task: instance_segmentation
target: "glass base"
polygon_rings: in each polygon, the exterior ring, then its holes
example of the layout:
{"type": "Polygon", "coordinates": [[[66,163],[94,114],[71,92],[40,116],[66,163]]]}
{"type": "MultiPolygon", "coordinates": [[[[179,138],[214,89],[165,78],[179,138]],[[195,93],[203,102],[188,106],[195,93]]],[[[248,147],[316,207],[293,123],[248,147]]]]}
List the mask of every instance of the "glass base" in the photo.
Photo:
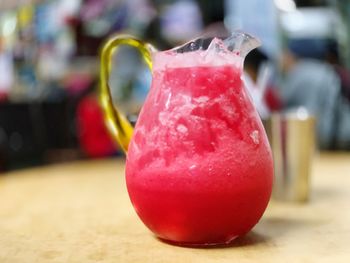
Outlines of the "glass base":
{"type": "Polygon", "coordinates": [[[234,236],[232,237],[231,237],[225,241],[219,242],[220,241],[210,242],[202,242],[204,243],[196,242],[185,242],[169,240],[158,237],[157,238],[163,242],[172,245],[184,247],[199,248],[220,248],[227,247],[231,246],[238,236],[234,236]]]}

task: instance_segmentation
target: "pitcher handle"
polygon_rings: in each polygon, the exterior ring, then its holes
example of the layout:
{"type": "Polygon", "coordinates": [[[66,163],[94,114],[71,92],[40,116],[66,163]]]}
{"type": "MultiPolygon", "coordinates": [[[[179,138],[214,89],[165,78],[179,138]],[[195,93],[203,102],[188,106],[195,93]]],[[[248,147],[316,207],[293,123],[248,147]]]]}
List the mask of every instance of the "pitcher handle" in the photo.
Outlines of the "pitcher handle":
{"type": "Polygon", "coordinates": [[[112,57],[114,52],[119,45],[128,45],[136,48],[141,54],[143,59],[151,71],[152,67],[151,52],[153,48],[150,44],[143,42],[128,35],[118,35],[109,39],[103,46],[101,54],[100,77],[100,84],[99,95],[100,103],[103,109],[105,122],[112,136],[122,148],[125,153],[127,153],[129,143],[131,139],[133,131],[133,127],[124,115],[114,106],[109,85],[109,76],[111,71],[112,57]]]}

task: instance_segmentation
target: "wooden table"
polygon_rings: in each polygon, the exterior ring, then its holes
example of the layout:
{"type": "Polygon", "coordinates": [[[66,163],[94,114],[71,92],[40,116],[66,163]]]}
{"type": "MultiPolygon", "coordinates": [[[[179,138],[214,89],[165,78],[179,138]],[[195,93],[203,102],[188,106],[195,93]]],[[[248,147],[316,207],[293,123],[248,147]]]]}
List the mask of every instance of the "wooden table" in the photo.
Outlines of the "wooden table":
{"type": "Polygon", "coordinates": [[[61,165],[56,165],[14,172],[0,176],[0,263],[33,262],[111,262],[115,263],[122,262],[350,262],[350,154],[322,154],[316,157],[312,178],[313,186],[311,201],[307,204],[291,204],[271,202],[262,220],[247,236],[238,240],[233,246],[226,248],[198,249],[177,247],[160,242],[144,227],[134,212],[127,195],[123,172],[123,160],[116,159],[95,161],[84,161],[61,165]]]}

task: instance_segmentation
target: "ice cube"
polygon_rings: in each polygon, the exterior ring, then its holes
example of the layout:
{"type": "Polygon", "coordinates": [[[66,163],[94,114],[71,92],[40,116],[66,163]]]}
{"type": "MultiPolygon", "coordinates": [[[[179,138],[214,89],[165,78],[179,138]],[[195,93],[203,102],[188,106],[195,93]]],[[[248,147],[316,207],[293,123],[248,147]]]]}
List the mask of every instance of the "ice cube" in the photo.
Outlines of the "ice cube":
{"type": "Polygon", "coordinates": [[[259,144],[259,132],[257,130],[253,130],[255,131],[251,132],[250,136],[255,144],[259,144]]]}
{"type": "Polygon", "coordinates": [[[158,116],[159,121],[162,125],[167,126],[169,123],[169,114],[166,113],[168,112],[160,112],[158,116]]]}
{"type": "Polygon", "coordinates": [[[181,133],[187,134],[186,133],[188,132],[188,128],[184,125],[183,124],[179,124],[176,129],[181,133]]]}
{"type": "Polygon", "coordinates": [[[209,101],[209,97],[207,96],[201,96],[197,98],[192,99],[195,101],[195,102],[199,104],[204,103],[208,101],[209,101]]]}

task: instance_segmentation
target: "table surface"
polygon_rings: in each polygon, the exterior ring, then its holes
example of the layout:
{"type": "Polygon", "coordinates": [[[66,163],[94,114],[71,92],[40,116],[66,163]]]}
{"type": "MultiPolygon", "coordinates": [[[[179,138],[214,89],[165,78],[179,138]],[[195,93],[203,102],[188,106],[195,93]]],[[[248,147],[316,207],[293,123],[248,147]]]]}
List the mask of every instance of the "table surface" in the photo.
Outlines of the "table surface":
{"type": "Polygon", "coordinates": [[[205,249],[176,247],[157,240],[138,219],[130,203],[125,186],[123,160],[115,159],[92,161],[81,161],[68,164],[55,165],[13,172],[0,176],[0,263],[33,262],[168,262],[350,262],[350,153],[335,154],[323,153],[315,158],[312,180],[312,193],[310,202],[306,204],[298,204],[271,202],[262,219],[248,235],[239,239],[230,247],[205,249]]]}

